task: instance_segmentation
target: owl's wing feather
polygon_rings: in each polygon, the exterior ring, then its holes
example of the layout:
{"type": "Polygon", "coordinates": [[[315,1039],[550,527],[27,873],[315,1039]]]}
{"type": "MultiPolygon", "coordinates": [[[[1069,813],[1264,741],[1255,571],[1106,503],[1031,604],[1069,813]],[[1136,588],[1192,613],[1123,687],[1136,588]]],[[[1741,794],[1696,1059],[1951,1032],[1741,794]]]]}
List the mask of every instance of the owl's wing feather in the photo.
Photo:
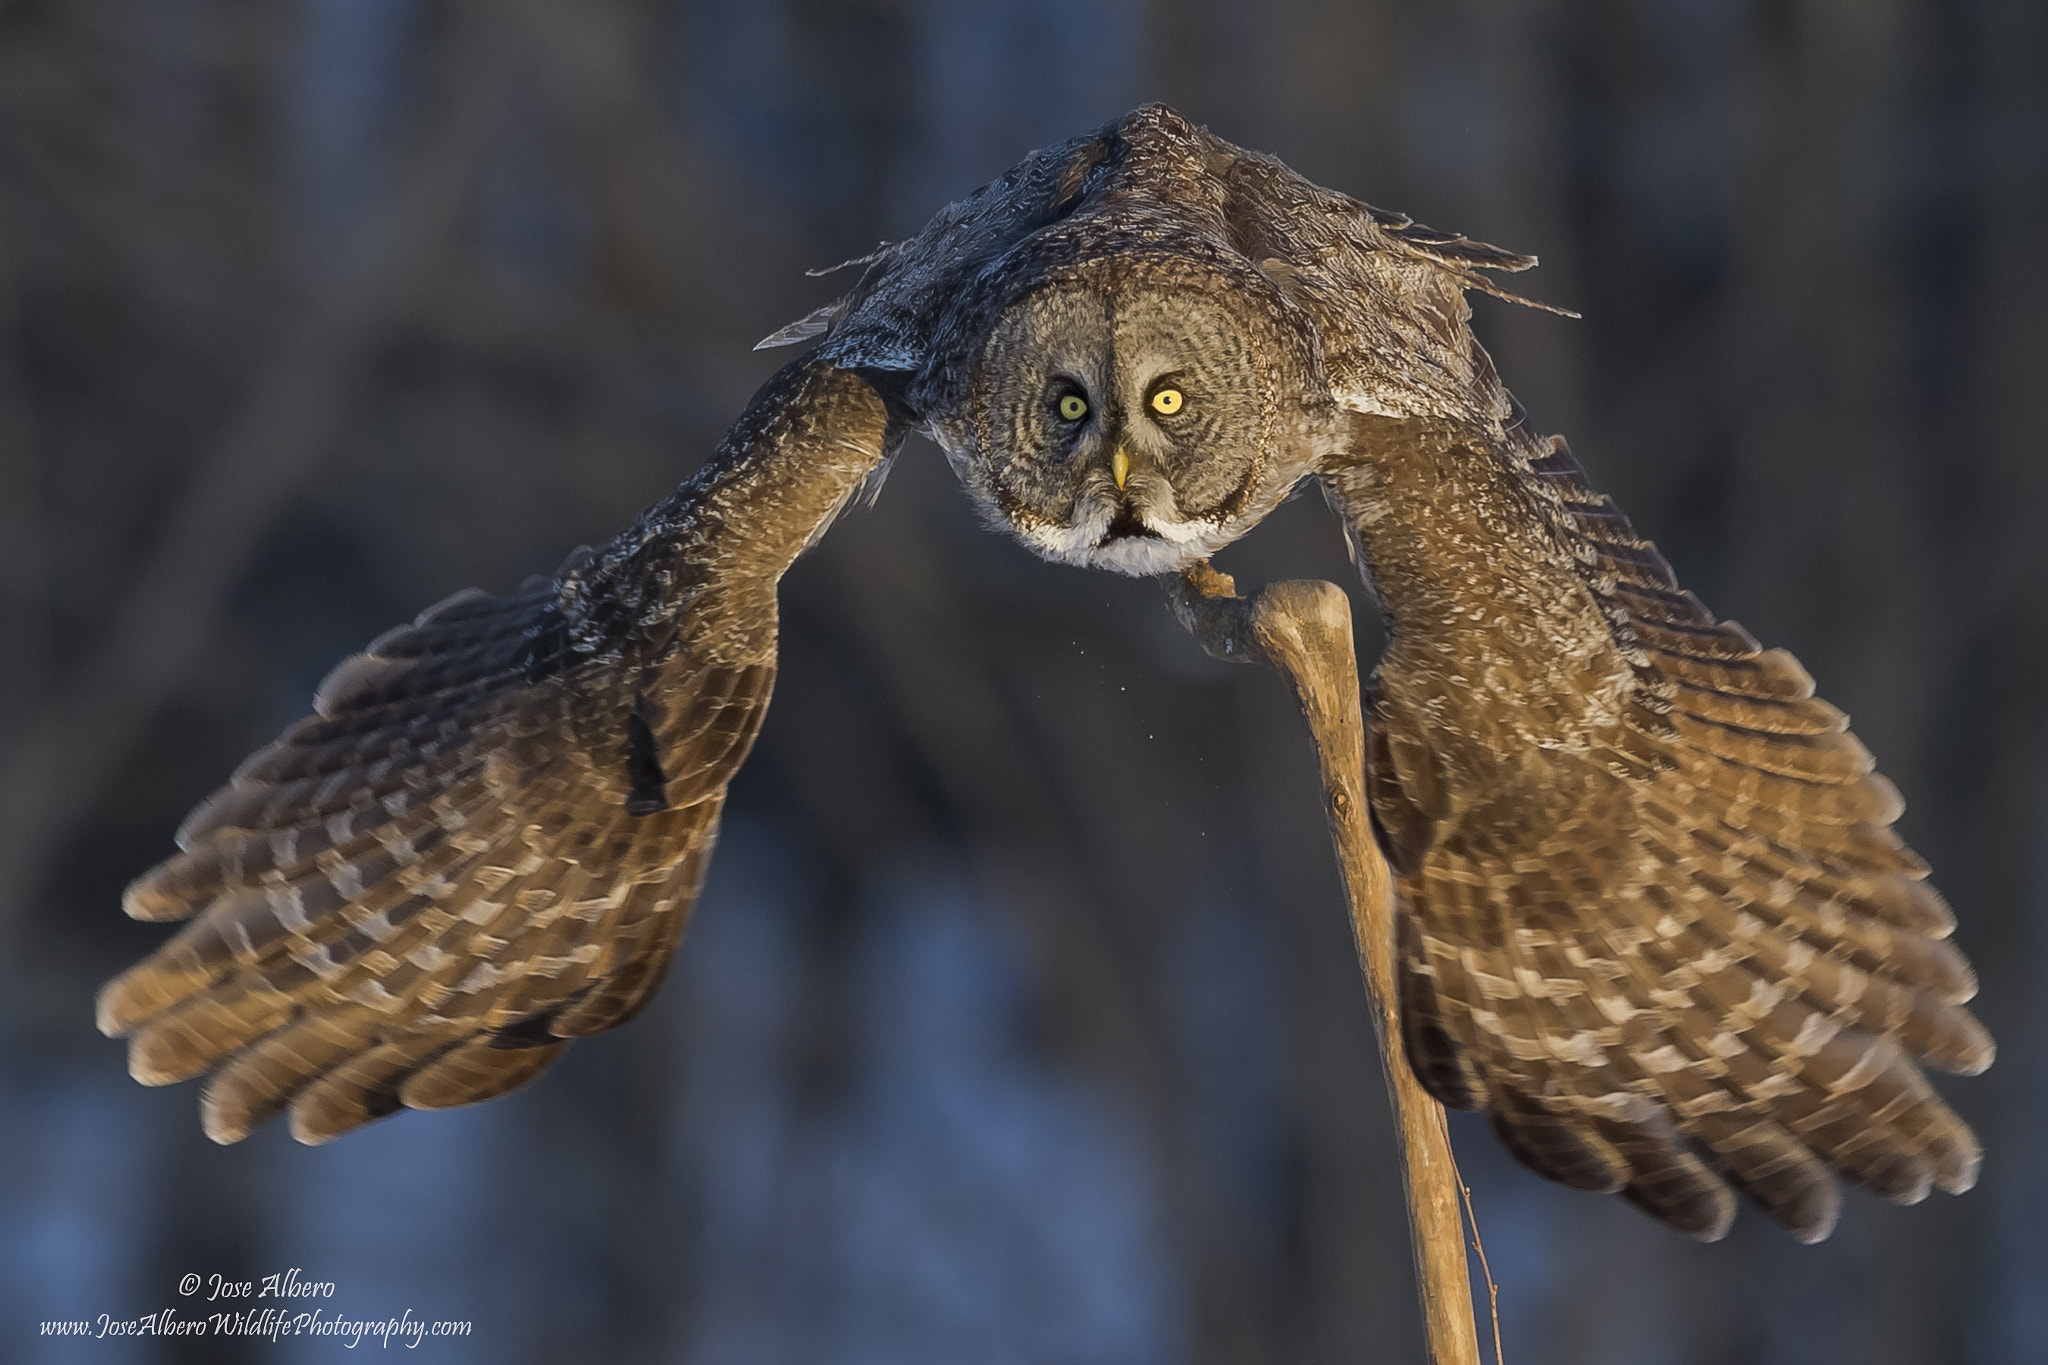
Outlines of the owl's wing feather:
{"type": "Polygon", "coordinates": [[[1362,416],[1359,446],[1324,477],[1387,604],[1394,636],[1374,680],[1369,758],[1374,812],[1404,897],[1400,985],[1406,1049],[1418,1077],[1446,1105],[1485,1109],[1511,1151],[1537,1171],[1576,1187],[1621,1191],[1664,1221],[1703,1238],[1721,1236],[1733,1215],[1724,1176],[1805,1239],[1825,1237],[1839,1208],[1829,1168],[1903,1203],[1974,1183],[1977,1140],[1933,1092],[1911,1059],[1967,1074],[1990,1064],[1992,1040],[1961,1004],[1975,994],[1975,975],[1946,938],[1954,918],[1890,827],[1902,803],[1795,660],[1707,613],[1607,500],[1594,493],[1560,441],[1432,423],[1362,416]],[[1493,535],[1480,558],[1460,532],[1484,523],[1493,535]]]}
{"type": "Polygon", "coordinates": [[[180,853],[133,883],[124,903],[136,918],[191,921],[159,951],[102,990],[98,1017],[106,1033],[130,1036],[130,1071],[148,1084],[212,1073],[202,1105],[208,1134],[231,1142],[288,1106],[296,1137],[320,1142],[402,1107],[437,1108],[489,1099],[533,1077],[569,1039],[616,1026],[643,1005],[662,976],[700,885],[727,783],[746,754],[768,703],[775,667],[776,583],[900,436],[876,390],[852,373],[807,356],[769,382],[706,468],[601,553],[574,555],[557,577],[504,596],[459,593],[337,666],[316,692],[314,712],[249,759],[179,830],[180,853]]]}
{"type": "Polygon", "coordinates": [[[1972,1184],[1980,1157],[1976,1138],[1931,1090],[1913,1059],[1967,1074],[1990,1064],[1992,1041],[1966,1009],[1975,976],[1947,939],[1955,920],[1891,825],[1901,800],[1795,660],[1707,611],[1556,441],[1536,438],[1469,330],[1465,290],[1484,286],[1478,270],[1521,269],[1534,261],[1410,223],[1314,186],[1273,160],[1232,148],[1224,210],[1232,240],[1317,324],[1333,400],[1352,417],[1354,438],[1327,462],[1322,481],[1390,618],[1390,645],[1374,677],[1369,762],[1375,823],[1403,895],[1400,996],[1407,1054],[1421,1081],[1446,1105],[1485,1109],[1510,1149],[1535,1169],[1571,1185],[1621,1191],[1664,1221],[1704,1238],[1726,1231],[1731,1180],[1804,1239],[1826,1236],[1839,1205],[1830,1169],[1903,1202],[1972,1184]]]}

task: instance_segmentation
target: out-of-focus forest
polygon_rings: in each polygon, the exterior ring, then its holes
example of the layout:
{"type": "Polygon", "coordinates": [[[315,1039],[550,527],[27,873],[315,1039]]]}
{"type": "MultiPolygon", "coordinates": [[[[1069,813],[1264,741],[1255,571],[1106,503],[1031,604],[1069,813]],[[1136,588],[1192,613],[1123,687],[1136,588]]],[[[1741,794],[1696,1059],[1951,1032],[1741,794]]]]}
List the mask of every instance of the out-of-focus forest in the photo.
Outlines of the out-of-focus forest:
{"type": "MultiPolygon", "coordinates": [[[[38,1321],[219,1308],[176,1293],[183,1273],[246,1280],[293,1267],[337,1286],[330,1315],[472,1320],[474,1335],[420,1346],[437,1361],[1402,1361],[1422,1356],[1390,1124],[1305,732],[1275,677],[1208,661],[1169,619],[1155,585],[1049,566],[979,529],[932,447],[908,448],[876,508],[850,513],[785,582],[781,685],[677,967],[654,1007],[505,1101],[450,1114],[409,1114],[317,1150],[273,1127],[228,1150],[203,1139],[193,1085],[144,1091],[91,1023],[93,989],[165,936],[121,917],[119,893],[241,756],[305,710],[324,669],[389,625],[464,585],[504,588],[617,530],[691,471],[779,361],[750,344],[844,287],[802,274],[901,236],[1032,149],[1157,98],[1331,186],[1544,260],[1517,288],[1585,314],[1576,322],[1480,299],[1477,326],[1540,429],[1559,431],[1711,606],[1800,655],[1909,797],[1902,827],[1957,908],[2001,1058],[1984,1078],[1939,1082],[1989,1149],[1979,1189],[1904,1210],[1855,1192],[1831,1242],[1802,1248],[1750,1211],[1723,1245],[1695,1246],[1615,1200],[1562,1191],[1515,1167],[1479,1120],[1453,1116],[1514,1364],[2048,1360],[2048,752],[2048,467],[2039,411],[2048,346],[2048,9],[2033,0],[1375,0],[1054,0],[0,0],[0,1358],[212,1361],[333,1359],[329,1340],[49,1341],[38,1321]]],[[[1375,615],[1319,502],[1300,499],[1221,559],[1244,582],[1327,576],[1354,588],[1368,652],[1375,615]]]]}

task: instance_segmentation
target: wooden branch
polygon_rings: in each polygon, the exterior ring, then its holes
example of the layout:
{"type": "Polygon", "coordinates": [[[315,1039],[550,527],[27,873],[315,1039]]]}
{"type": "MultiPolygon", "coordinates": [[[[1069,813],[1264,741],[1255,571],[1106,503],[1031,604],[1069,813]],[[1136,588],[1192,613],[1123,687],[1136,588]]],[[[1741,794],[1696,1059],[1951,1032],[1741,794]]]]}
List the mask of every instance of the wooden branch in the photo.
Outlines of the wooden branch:
{"type": "Polygon", "coordinates": [[[1455,1171],[1440,1106],[1418,1084],[1402,1052],[1394,969],[1395,905],[1391,873],[1370,828],[1364,777],[1364,723],[1348,596],[1326,581],[1289,581],[1269,585],[1248,599],[1237,597],[1232,580],[1203,562],[1179,576],[1161,578],[1176,616],[1210,655],[1229,662],[1263,663],[1285,674],[1316,741],[1331,833],[1340,863],[1387,1084],[1401,1136],[1413,1252],[1432,1361],[1439,1365],[1480,1365],[1455,1171]]]}

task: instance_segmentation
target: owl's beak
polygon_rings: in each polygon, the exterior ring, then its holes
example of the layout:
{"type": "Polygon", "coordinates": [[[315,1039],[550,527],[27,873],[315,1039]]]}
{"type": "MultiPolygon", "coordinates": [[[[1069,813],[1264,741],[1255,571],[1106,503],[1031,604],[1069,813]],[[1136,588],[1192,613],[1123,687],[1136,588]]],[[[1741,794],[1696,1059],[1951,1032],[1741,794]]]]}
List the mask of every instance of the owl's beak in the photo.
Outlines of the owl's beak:
{"type": "Polygon", "coordinates": [[[1111,470],[1117,488],[1121,490],[1125,488],[1131,465],[1131,461],[1125,448],[1120,444],[1112,451],[1111,470]]]}

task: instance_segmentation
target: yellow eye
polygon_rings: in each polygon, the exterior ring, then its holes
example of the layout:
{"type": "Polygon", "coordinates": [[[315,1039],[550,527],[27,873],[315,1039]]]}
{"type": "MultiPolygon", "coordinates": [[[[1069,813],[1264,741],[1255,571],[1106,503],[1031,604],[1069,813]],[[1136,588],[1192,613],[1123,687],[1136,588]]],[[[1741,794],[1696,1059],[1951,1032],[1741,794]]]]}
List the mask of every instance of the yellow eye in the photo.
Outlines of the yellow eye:
{"type": "Polygon", "coordinates": [[[1088,406],[1084,398],[1076,394],[1068,394],[1059,399],[1057,406],[1060,416],[1067,421],[1078,421],[1085,417],[1088,411],[1088,406]]]}
{"type": "Polygon", "coordinates": [[[1163,415],[1172,415],[1181,410],[1184,400],[1182,393],[1174,388],[1163,388],[1152,396],[1151,405],[1154,411],[1163,415]]]}

